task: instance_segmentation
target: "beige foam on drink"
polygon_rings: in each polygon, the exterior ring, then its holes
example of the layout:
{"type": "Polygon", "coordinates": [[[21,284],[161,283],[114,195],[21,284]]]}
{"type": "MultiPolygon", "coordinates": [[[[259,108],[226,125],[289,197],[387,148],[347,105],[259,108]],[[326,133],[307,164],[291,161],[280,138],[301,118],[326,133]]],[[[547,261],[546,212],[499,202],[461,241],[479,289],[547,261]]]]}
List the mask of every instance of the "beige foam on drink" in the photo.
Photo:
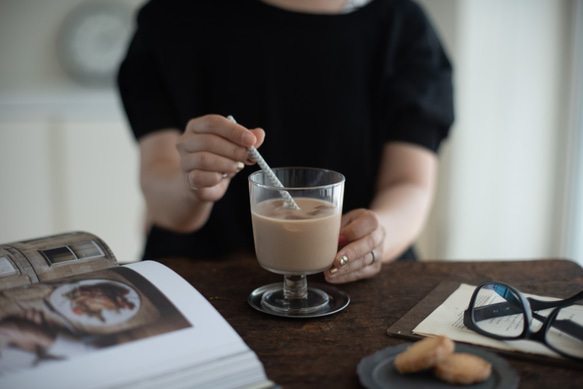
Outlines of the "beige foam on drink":
{"type": "Polygon", "coordinates": [[[273,272],[283,274],[309,274],[321,272],[330,267],[337,252],[338,238],[340,227],[341,211],[330,203],[320,200],[308,198],[295,198],[300,209],[293,209],[285,205],[284,201],[280,199],[266,201],[258,205],[256,210],[252,212],[252,218],[256,252],[259,263],[265,268],[273,272]]]}

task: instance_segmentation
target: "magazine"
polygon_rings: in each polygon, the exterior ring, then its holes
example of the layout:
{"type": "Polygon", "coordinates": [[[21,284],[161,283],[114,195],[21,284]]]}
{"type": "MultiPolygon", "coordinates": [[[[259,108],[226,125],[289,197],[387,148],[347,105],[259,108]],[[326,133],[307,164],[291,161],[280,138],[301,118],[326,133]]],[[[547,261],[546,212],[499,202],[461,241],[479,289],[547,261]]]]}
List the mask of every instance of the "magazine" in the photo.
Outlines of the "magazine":
{"type": "Polygon", "coordinates": [[[96,236],[86,232],[74,232],[37,239],[0,245],[0,387],[5,388],[199,388],[266,388],[277,387],[266,377],[262,363],[235,331],[201,294],[172,270],[157,262],[149,261],[120,265],[106,243],[96,236]]]}

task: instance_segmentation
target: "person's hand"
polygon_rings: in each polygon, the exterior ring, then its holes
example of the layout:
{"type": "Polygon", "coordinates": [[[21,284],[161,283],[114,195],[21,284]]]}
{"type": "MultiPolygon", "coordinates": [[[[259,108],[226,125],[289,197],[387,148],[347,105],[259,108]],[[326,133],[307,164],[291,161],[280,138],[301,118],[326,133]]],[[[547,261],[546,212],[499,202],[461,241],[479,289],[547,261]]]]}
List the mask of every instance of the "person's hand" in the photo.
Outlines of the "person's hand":
{"type": "Polygon", "coordinates": [[[177,141],[177,148],[180,158],[180,166],[184,176],[186,184],[195,194],[199,200],[214,202],[221,198],[224,194],[232,177],[244,168],[245,164],[251,164],[255,162],[248,160],[248,147],[252,146],[259,147],[263,142],[265,134],[263,130],[258,128],[250,130],[219,115],[207,115],[190,120],[184,132],[177,141]]]}
{"type": "Polygon", "coordinates": [[[372,277],[380,271],[382,265],[383,251],[383,244],[386,234],[376,215],[373,211],[365,209],[356,209],[343,215],[341,224],[339,244],[340,248],[333,263],[332,267],[324,272],[326,280],[331,283],[344,283],[354,281],[360,279],[372,277]]]}

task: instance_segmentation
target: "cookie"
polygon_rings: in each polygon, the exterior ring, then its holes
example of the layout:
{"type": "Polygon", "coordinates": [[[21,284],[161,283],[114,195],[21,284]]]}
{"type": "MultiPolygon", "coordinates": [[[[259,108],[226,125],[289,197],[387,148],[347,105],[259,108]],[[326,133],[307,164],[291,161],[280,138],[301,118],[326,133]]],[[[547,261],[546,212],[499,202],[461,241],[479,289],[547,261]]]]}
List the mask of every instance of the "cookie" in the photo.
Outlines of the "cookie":
{"type": "Polygon", "coordinates": [[[426,338],[415,343],[404,351],[397,355],[394,361],[394,365],[398,372],[402,374],[412,373],[432,368],[437,363],[444,358],[453,353],[454,349],[454,342],[446,336],[435,336],[426,338]]]}
{"type": "Polygon", "coordinates": [[[467,353],[454,353],[440,360],[433,368],[433,372],[436,377],[451,384],[462,385],[468,385],[484,381],[490,377],[492,368],[491,363],[477,356],[467,353]]]}

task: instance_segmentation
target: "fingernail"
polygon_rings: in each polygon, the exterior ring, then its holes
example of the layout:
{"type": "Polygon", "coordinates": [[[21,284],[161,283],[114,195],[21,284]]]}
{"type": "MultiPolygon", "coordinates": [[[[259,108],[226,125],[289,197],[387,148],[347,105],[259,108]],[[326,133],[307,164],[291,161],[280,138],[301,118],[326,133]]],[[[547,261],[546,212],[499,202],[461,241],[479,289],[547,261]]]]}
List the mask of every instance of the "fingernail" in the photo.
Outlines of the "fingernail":
{"type": "Polygon", "coordinates": [[[238,163],[237,161],[237,165],[236,168],[237,172],[242,171],[245,166],[245,164],[244,163],[239,161],[238,163]]]}
{"type": "Polygon", "coordinates": [[[338,243],[339,245],[343,245],[345,244],[347,240],[345,236],[341,235],[339,237],[338,243]]]}
{"type": "Polygon", "coordinates": [[[342,256],[341,258],[340,256],[339,262],[341,266],[345,266],[348,262],[348,257],[346,256],[342,256]]]}
{"type": "Polygon", "coordinates": [[[247,145],[252,146],[255,141],[255,137],[249,132],[245,132],[242,137],[242,141],[244,145],[247,145]]]}
{"type": "Polygon", "coordinates": [[[334,274],[339,270],[336,268],[331,268],[330,270],[330,274],[334,274]]]}

